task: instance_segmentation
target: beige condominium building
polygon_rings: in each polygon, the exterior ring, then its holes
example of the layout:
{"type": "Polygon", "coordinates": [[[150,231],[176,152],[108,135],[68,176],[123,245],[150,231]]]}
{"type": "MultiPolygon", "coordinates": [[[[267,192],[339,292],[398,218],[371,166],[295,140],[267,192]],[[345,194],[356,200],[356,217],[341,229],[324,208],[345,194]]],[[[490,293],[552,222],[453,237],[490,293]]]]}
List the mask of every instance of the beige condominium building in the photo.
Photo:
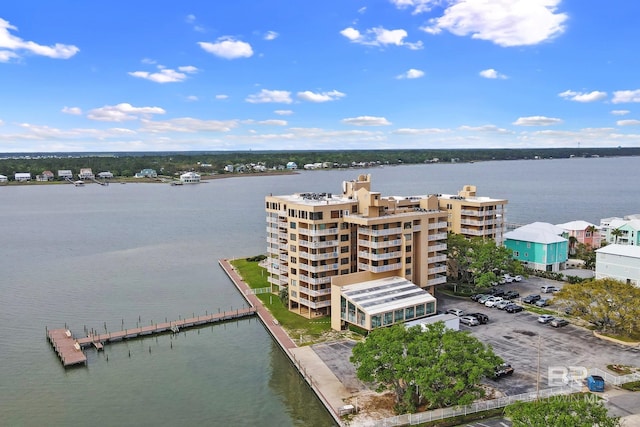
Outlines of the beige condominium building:
{"type": "Polygon", "coordinates": [[[438,194],[439,208],[447,212],[447,221],[448,231],[468,237],[479,237],[493,239],[498,246],[503,244],[506,225],[505,219],[507,199],[495,199],[488,197],[480,197],[476,195],[476,187],[472,185],[465,185],[461,191],[456,195],[438,194]]]}
{"type": "Polygon", "coordinates": [[[379,193],[371,191],[371,175],[361,175],[355,180],[343,182],[342,194],[324,193],[303,193],[266,197],[268,260],[269,281],[274,292],[284,288],[288,289],[289,309],[308,318],[331,314],[331,282],[334,277],[357,273],[358,280],[376,280],[382,277],[400,277],[433,294],[435,286],[446,283],[446,259],[447,213],[439,210],[437,196],[383,197],[379,193]]]}

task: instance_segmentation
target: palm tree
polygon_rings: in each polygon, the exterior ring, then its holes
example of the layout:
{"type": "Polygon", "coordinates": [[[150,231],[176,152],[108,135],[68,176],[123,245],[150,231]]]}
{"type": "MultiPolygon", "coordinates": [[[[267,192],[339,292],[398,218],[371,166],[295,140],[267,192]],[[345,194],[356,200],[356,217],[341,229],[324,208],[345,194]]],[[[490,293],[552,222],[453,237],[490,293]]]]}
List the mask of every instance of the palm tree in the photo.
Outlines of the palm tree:
{"type": "Polygon", "coordinates": [[[576,253],[576,245],[578,241],[578,240],[575,236],[571,235],[573,236],[569,236],[568,240],[569,242],[569,254],[570,256],[574,256],[576,253]]]}
{"type": "Polygon", "coordinates": [[[614,229],[610,232],[611,237],[612,236],[615,237],[615,242],[613,243],[617,244],[618,242],[618,238],[622,236],[623,234],[622,230],[621,230],[618,228],[614,229]]]}

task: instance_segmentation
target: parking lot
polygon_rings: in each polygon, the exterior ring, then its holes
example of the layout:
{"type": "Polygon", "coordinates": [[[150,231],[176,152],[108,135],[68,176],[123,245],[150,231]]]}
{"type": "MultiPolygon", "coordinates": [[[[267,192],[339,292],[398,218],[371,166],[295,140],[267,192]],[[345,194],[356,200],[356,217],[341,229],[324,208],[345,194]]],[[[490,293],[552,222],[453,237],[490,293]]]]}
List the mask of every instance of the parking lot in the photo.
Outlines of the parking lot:
{"type": "MultiPolygon", "coordinates": [[[[598,339],[588,330],[571,324],[560,328],[554,328],[547,324],[537,322],[538,314],[525,311],[511,314],[499,309],[490,308],[466,298],[452,297],[438,293],[438,309],[444,311],[452,308],[461,309],[466,313],[480,312],[489,316],[489,321],[486,325],[472,326],[460,325],[460,329],[469,331],[483,342],[491,345],[496,353],[515,368],[514,375],[495,381],[489,379],[488,383],[505,394],[512,395],[536,390],[536,381],[538,374],[538,352],[539,354],[540,389],[548,388],[548,378],[547,373],[549,367],[577,367],[606,369],[606,365],[613,363],[637,366],[640,359],[640,349],[619,345],[598,339]]],[[[517,290],[522,298],[533,293],[550,298],[551,294],[540,294],[540,287],[546,285],[561,287],[563,283],[532,277],[517,283],[501,285],[505,290],[517,290]]],[[[528,304],[519,304],[526,308],[528,304]]],[[[555,309],[551,304],[549,309],[555,309]]]]}

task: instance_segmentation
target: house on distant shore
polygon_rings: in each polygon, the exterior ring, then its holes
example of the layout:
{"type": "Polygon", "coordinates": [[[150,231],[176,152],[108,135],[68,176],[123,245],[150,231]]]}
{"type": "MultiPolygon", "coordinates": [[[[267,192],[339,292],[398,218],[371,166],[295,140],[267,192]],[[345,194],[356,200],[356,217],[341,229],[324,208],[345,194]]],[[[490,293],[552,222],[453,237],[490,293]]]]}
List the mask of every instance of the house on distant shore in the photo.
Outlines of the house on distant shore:
{"type": "Polygon", "coordinates": [[[8,181],[8,177],[4,175],[0,175],[0,183],[7,183],[8,181]]]}
{"type": "Polygon", "coordinates": [[[201,179],[201,177],[198,173],[194,172],[186,172],[188,173],[181,174],[180,177],[180,182],[185,183],[200,183],[201,179]]]}
{"type": "Polygon", "coordinates": [[[640,286],[640,247],[631,245],[615,244],[610,244],[596,250],[596,279],[609,278],[632,284],[636,286],[640,286]]]}
{"type": "Polygon", "coordinates": [[[510,232],[504,234],[505,240],[503,245],[513,251],[513,258],[522,262],[524,266],[530,268],[541,271],[551,271],[556,272],[565,269],[566,264],[568,257],[568,240],[561,236],[564,230],[552,224],[540,222],[536,222],[518,228],[510,232]]]}
{"type": "Polygon", "coordinates": [[[73,179],[73,174],[71,170],[58,170],[58,178],[62,180],[63,179],[73,179]]]}
{"type": "Polygon", "coordinates": [[[36,181],[43,182],[53,181],[54,180],[54,176],[53,172],[47,170],[42,172],[42,174],[36,175],[36,181]]]}
{"type": "Polygon", "coordinates": [[[20,182],[24,182],[31,181],[32,179],[32,177],[30,173],[21,173],[17,172],[19,173],[15,173],[14,177],[15,181],[20,182]]]}
{"type": "Polygon", "coordinates": [[[79,179],[94,179],[95,177],[94,173],[93,173],[91,168],[81,168],[80,171],[79,176],[78,174],[79,179]]]}
{"type": "Polygon", "coordinates": [[[135,178],[157,178],[157,174],[156,170],[152,169],[142,169],[141,171],[135,174],[135,178]]]}
{"type": "Polygon", "coordinates": [[[286,164],[286,169],[292,170],[296,170],[298,167],[296,163],[292,161],[291,161],[286,164]]]}
{"type": "Polygon", "coordinates": [[[599,228],[593,224],[582,220],[573,221],[556,225],[564,230],[563,236],[569,239],[574,236],[576,242],[584,244],[596,249],[601,246],[601,238],[599,228]]]}
{"type": "Polygon", "coordinates": [[[608,244],[633,245],[640,246],[640,214],[634,214],[632,215],[628,215],[623,218],[616,217],[601,219],[600,223],[602,239],[608,244]]]}
{"type": "Polygon", "coordinates": [[[113,173],[112,173],[109,171],[104,171],[106,172],[102,172],[98,173],[98,178],[105,179],[113,179],[114,177],[113,173]]]}

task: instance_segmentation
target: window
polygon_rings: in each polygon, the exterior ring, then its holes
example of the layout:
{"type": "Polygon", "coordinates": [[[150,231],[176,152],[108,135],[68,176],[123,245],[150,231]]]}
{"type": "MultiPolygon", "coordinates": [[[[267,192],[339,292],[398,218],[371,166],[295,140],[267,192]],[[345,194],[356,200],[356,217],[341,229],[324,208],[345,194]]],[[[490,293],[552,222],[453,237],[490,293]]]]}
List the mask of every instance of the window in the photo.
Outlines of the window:
{"type": "Polygon", "coordinates": [[[291,295],[293,298],[297,298],[297,291],[293,291],[292,289],[291,294],[291,295]]]}
{"type": "Polygon", "coordinates": [[[394,319],[395,323],[399,323],[403,321],[404,319],[404,310],[400,309],[401,310],[395,310],[394,315],[394,319]]]}
{"type": "Polygon", "coordinates": [[[406,257],[405,259],[405,263],[407,264],[411,264],[412,260],[411,257],[406,257]]]}
{"type": "Polygon", "coordinates": [[[345,242],[349,240],[349,236],[348,234],[344,234],[340,236],[340,241],[345,242]]]}
{"type": "Polygon", "coordinates": [[[393,323],[393,312],[386,312],[388,313],[384,313],[384,323],[383,323],[385,326],[393,323]]]}
{"type": "Polygon", "coordinates": [[[519,251],[514,251],[513,254],[515,257],[519,257],[519,251]]]}
{"type": "Polygon", "coordinates": [[[349,251],[349,247],[347,246],[343,246],[341,247],[340,248],[340,253],[348,253],[349,251]]]}
{"type": "Polygon", "coordinates": [[[296,229],[297,225],[296,222],[290,222],[290,228],[292,229],[296,229]]]}
{"type": "Polygon", "coordinates": [[[406,268],[408,269],[405,269],[405,276],[410,276],[412,274],[412,270],[410,268],[406,268]]]}
{"type": "Polygon", "coordinates": [[[350,273],[349,269],[342,269],[341,271],[340,269],[340,273],[341,275],[348,274],[350,273]]]}
{"type": "Polygon", "coordinates": [[[412,319],[415,317],[414,312],[414,307],[409,307],[405,309],[405,319],[407,320],[412,319]]]}
{"type": "Polygon", "coordinates": [[[374,315],[376,316],[371,316],[371,328],[381,327],[381,316],[379,315],[374,315]]]}
{"type": "Polygon", "coordinates": [[[416,317],[421,317],[425,315],[425,305],[423,304],[419,304],[421,305],[417,305],[415,308],[416,317]]]}
{"type": "Polygon", "coordinates": [[[526,258],[528,258],[528,254],[526,251],[524,254],[525,259],[526,258]]]}
{"type": "Polygon", "coordinates": [[[292,275],[296,275],[297,273],[297,269],[293,268],[291,268],[291,273],[292,275]]]}
{"type": "Polygon", "coordinates": [[[290,239],[288,240],[295,241],[297,240],[297,238],[296,234],[292,233],[290,233],[290,239]]]}
{"type": "Polygon", "coordinates": [[[349,258],[341,258],[340,263],[341,265],[345,265],[349,264],[349,258]]]}
{"type": "Polygon", "coordinates": [[[435,302],[428,302],[426,306],[426,314],[431,314],[435,313],[435,302]]]}
{"type": "Polygon", "coordinates": [[[310,220],[322,220],[323,218],[323,212],[310,212],[309,217],[310,220]]]}
{"type": "Polygon", "coordinates": [[[412,234],[404,234],[404,237],[406,241],[411,241],[412,239],[412,234]]]}
{"type": "Polygon", "coordinates": [[[531,248],[531,242],[527,242],[527,248],[531,248]]]}
{"type": "Polygon", "coordinates": [[[290,262],[295,264],[296,262],[297,264],[297,258],[292,256],[291,258],[290,256],[290,262]]]}
{"type": "Polygon", "coordinates": [[[294,245],[290,245],[289,250],[291,252],[297,252],[297,247],[294,245]]]}

